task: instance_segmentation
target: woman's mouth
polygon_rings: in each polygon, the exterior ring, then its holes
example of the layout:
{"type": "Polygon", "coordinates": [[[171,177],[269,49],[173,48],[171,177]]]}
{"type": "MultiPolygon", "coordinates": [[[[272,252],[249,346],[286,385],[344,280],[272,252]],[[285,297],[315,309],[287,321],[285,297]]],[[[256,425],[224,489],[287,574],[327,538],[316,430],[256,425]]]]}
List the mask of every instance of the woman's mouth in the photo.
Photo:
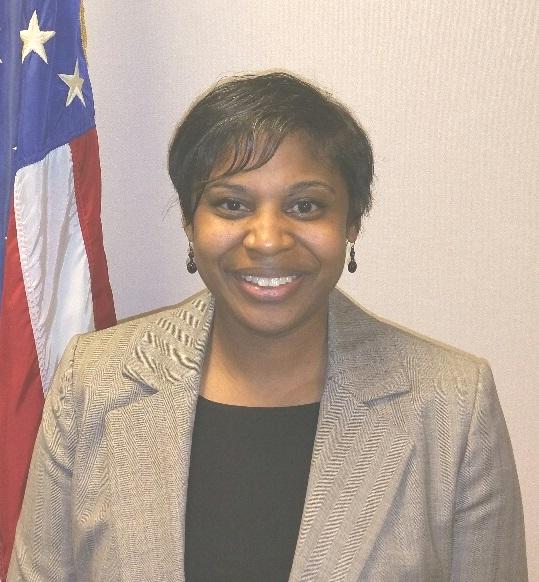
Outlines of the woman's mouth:
{"type": "Polygon", "coordinates": [[[296,291],[301,284],[303,277],[299,274],[280,276],[260,276],[252,274],[240,274],[236,279],[239,283],[240,289],[252,299],[270,301],[279,301],[287,298],[296,291]]]}
{"type": "Polygon", "coordinates": [[[242,275],[241,278],[245,281],[252,283],[260,287],[270,287],[274,288],[288,284],[295,280],[298,276],[296,275],[280,277],[261,277],[253,275],[242,275]]]}

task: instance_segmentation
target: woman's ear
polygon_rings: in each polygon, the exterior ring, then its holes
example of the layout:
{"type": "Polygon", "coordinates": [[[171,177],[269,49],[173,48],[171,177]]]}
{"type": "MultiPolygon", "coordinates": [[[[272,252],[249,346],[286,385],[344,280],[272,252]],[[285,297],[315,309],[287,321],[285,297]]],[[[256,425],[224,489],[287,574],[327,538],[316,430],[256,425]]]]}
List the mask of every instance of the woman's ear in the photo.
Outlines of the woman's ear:
{"type": "Polygon", "coordinates": [[[360,225],[358,221],[358,223],[353,223],[347,226],[347,235],[346,237],[348,241],[352,243],[355,242],[359,234],[360,229],[360,225]]]}
{"type": "Polygon", "coordinates": [[[185,218],[186,217],[182,216],[182,226],[187,237],[190,242],[192,242],[193,238],[193,227],[192,222],[188,223],[185,218]]]}

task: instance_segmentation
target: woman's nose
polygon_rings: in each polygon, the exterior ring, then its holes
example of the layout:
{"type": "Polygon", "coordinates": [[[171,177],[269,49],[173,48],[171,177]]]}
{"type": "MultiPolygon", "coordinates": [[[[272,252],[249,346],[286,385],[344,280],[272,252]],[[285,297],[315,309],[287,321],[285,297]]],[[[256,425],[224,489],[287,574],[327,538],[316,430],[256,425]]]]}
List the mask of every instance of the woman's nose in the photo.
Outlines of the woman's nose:
{"type": "Polygon", "coordinates": [[[244,247],[248,250],[255,251],[261,254],[268,255],[279,253],[292,247],[294,243],[294,238],[290,228],[290,223],[282,213],[282,211],[264,210],[254,214],[247,224],[247,231],[243,241],[244,247]]]}

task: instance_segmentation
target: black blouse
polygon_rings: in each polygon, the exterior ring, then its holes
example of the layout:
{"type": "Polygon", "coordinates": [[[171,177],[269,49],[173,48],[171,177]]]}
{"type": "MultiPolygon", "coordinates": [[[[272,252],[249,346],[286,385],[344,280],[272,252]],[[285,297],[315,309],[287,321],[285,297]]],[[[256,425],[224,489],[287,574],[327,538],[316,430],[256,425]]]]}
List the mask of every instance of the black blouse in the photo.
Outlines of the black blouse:
{"type": "Polygon", "coordinates": [[[273,582],[288,581],[303,509],[320,403],[285,407],[245,407],[216,403],[199,396],[193,434],[187,498],[185,564],[187,582],[273,582]]]}

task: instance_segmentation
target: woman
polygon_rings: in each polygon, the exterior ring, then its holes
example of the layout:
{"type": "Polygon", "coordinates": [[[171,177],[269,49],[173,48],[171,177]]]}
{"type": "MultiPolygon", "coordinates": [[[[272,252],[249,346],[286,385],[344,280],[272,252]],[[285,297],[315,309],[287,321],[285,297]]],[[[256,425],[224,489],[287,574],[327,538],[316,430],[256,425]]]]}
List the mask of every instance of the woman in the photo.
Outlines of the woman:
{"type": "Polygon", "coordinates": [[[47,400],[32,465],[8,580],[251,581],[309,580],[518,581],[527,579],[521,501],[510,443],[487,362],[374,319],[336,289],[349,242],[348,269],[355,272],[354,245],[362,219],[371,205],[372,153],[366,134],[343,106],[313,86],[285,73],[272,73],[226,79],[195,104],[177,130],[170,149],[169,172],[179,196],[189,245],[187,271],[198,271],[208,288],[177,307],[74,339],[68,347],[47,400]]]}

